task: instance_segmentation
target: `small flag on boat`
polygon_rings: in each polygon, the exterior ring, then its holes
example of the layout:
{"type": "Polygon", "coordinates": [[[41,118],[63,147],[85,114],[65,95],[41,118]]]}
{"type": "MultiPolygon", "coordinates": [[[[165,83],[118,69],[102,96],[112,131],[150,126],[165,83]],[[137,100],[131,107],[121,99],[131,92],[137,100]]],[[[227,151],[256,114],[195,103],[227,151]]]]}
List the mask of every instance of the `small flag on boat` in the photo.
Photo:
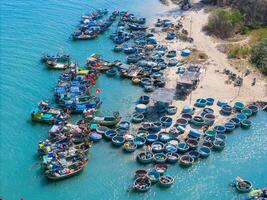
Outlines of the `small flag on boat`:
{"type": "Polygon", "coordinates": [[[95,91],[96,95],[97,94],[101,93],[101,91],[98,87],[95,91]]]}

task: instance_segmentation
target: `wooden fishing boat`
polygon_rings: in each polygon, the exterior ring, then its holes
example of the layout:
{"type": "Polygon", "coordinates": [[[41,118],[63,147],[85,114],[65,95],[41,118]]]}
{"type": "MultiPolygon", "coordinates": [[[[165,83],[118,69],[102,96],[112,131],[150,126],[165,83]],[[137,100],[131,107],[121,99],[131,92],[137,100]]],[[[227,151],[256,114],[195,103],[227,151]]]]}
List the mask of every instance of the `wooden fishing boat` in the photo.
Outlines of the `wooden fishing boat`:
{"type": "Polygon", "coordinates": [[[49,60],[47,62],[46,60],[47,67],[50,69],[63,70],[67,69],[71,66],[70,63],[66,64],[62,63],[58,63],[57,61],[49,60]]]}
{"type": "Polygon", "coordinates": [[[151,146],[153,152],[155,153],[159,153],[163,151],[164,149],[164,144],[162,142],[156,141],[157,142],[153,142],[151,146]]]}
{"type": "Polygon", "coordinates": [[[217,139],[213,141],[213,149],[218,151],[222,151],[225,147],[225,141],[224,141],[220,139],[217,139]]]}
{"type": "Polygon", "coordinates": [[[138,154],[136,158],[138,162],[144,164],[148,164],[152,162],[153,158],[153,154],[149,152],[145,151],[147,152],[142,152],[138,154]]]}
{"type": "Polygon", "coordinates": [[[238,192],[243,193],[247,193],[251,191],[252,190],[252,186],[253,186],[251,182],[247,180],[243,180],[242,178],[238,177],[236,177],[234,185],[236,188],[238,192]]]}
{"type": "Polygon", "coordinates": [[[180,157],[179,164],[184,167],[188,167],[192,166],[193,162],[194,162],[194,160],[191,156],[187,155],[183,155],[180,157]]]}
{"type": "Polygon", "coordinates": [[[50,170],[46,170],[45,173],[45,174],[48,179],[55,180],[60,180],[68,178],[78,174],[79,173],[84,169],[88,162],[88,158],[87,158],[82,161],[77,162],[72,165],[67,167],[67,170],[65,169],[54,171],[50,170]]]}
{"type": "Polygon", "coordinates": [[[144,137],[135,137],[134,140],[134,142],[137,146],[137,148],[143,147],[146,141],[146,138],[144,137]]]}
{"type": "Polygon", "coordinates": [[[179,143],[177,147],[177,151],[181,153],[184,153],[188,151],[190,147],[189,146],[187,143],[182,142],[180,143],[179,143]]]}
{"type": "Polygon", "coordinates": [[[122,146],[125,142],[125,140],[123,136],[115,135],[117,136],[112,137],[112,144],[117,147],[118,147],[122,146]]]}
{"type": "Polygon", "coordinates": [[[160,177],[160,173],[155,170],[156,169],[151,169],[150,171],[149,169],[147,176],[151,181],[152,184],[154,184],[158,182],[160,177]]]}
{"type": "Polygon", "coordinates": [[[159,180],[160,186],[166,188],[168,188],[172,186],[174,182],[174,178],[170,176],[164,175],[166,176],[161,176],[159,180]]]}
{"type": "Polygon", "coordinates": [[[56,60],[60,62],[68,62],[70,58],[70,54],[66,54],[58,53],[55,55],[44,54],[41,58],[41,62],[47,62],[49,60],[56,60]]]}
{"type": "Polygon", "coordinates": [[[152,143],[158,140],[158,135],[156,134],[150,134],[146,137],[146,141],[149,143],[152,143]]]}
{"type": "Polygon", "coordinates": [[[137,113],[134,113],[131,117],[131,121],[134,123],[141,123],[144,119],[144,115],[141,113],[135,112],[137,113]]]}
{"type": "Polygon", "coordinates": [[[200,156],[200,154],[198,150],[193,150],[189,152],[188,151],[188,155],[192,157],[194,160],[195,161],[197,161],[200,156]]]}
{"type": "Polygon", "coordinates": [[[102,117],[92,116],[92,115],[87,117],[86,120],[87,121],[91,123],[93,123],[98,124],[102,126],[106,126],[109,127],[114,126],[118,124],[120,122],[121,118],[119,115],[120,114],[116,112],[112,115],[114,116],[110,116],[102,117]]]}
{"type": "Polygon", "coordinates": [[[150,189],[152,184],[149,178],[145,177],[139,177],[141,178],[137,178],[134,182],[133,187],[136,191],[141,192],[146,192],[150,189]]]}
{"type": "Polygon", "coordinates": [[[148,173],[146,170],[142,169],[139,169],[135,171],[135,176],[134,174],[135,178],[146,177],[148,173]]]}
{"type": "Polygon", "coordinates": [[[109,140],[113,139],[111,138],[115,136],[119,133],[115,130],[110,129],[106,131],[103,136],[104,136],[105,139],[109,140]]]}

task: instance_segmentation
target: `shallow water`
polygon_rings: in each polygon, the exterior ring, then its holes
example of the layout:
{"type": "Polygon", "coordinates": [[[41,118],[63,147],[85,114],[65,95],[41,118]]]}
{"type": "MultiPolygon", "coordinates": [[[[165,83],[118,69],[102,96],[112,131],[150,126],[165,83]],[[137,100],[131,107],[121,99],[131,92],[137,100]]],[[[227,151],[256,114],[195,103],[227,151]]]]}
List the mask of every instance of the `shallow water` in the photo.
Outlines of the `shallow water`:
{"type": "MultiPolygon", "coordinates": [[[[195,165],[189,169],[182,169],[177,165],[171,167],[169,173],[175,176],[176,181],[172,189],[165,191],[155,186],[146,194],[130,193],[126,191],[131,182],[134,170],[140,167],[135,160],[135,154],[124,154],[121,149],[113,149],[110,144],[103,141],[93,147],[89,164],[85,170],[78,176],[56,183],[47,181],[41,172],[36,154],[38,140],[45,139],[49,126],[31,123],[29,115],[34,106],[42,99],[52,99],[52,94],[59,72],[49,71],[39,62],[40,56],[43,52],[55,52],[62,48],[67,52],[71,52],[73,59],[83,64],[87,56],[95,52],[100,53],[108,60],[123,59],[123,55],[112,53],[113,44],[107,37],[110,31],[93,41],[71,42],[68,37],[77,24],[82,14],[97,8],[129,10],[138,15],[146,17],[151,20],[168,8],[153,0],[140,1],[112,0],[76,1],[72,0],[60,1],[43,1],[15,0],[1,3],[0,54],[0,137],[0,197],[9,200],[22,198],[27,199],[53,199],[57,200],[70,199],[144,199],[238,199],[238,195],[228,187],[228,183],[237,175],[249,179],[258,187],[267,186],[267,113],[260,112],[257,117],[253,118],[254,126],[248,131],[239,130],[228,137],[226,149],[221,153],[214,153],[210,158],[195,165]]],[[[142,92],[139,88],[132,85],[130,81],[118,78],[112,79],[102,75],[97,84],[102,91],[101,95],[103,102],[102,110],[105,114],[118,110],[126,117],[133,109],[134,103],[142,92]]]]}

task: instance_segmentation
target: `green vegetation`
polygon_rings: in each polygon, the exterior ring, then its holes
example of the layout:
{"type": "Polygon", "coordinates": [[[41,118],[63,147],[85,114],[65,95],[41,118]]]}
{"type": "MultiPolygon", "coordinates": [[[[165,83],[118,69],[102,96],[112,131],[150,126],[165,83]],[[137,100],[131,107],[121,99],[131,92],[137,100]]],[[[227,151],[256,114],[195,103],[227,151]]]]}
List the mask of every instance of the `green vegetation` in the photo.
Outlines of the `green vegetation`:
{"type": "Polygon", "coordinates": [[[250,47],[248,46],[234,46],[231,48],[230,49],[228,53],[228,58],[247,58],[249,56],[250,52],[250,47]]]}
{"type": "Polygon", "coordinates": [[[256,65],[257,69],[258,67],[260,71],[262,71],[263,74],[267,75],[267,38],[264,38],[258,42],[252,47],[251,54],[251,62],[256,65]]]}
{"type": "Polygon", "coordinates": [[[255,29],[250,32],[249,33],[250,39],[250,43],[253,44],[254,44],[259,41],[265,38],[267,38],[267,27],[263,27],[261,28],[255,29]]]}
{"type": "Polygon", "coordinates": [[[227,10],[222,8],[218,8],[213,11],[209,17],[208,23],[206,27],[205,28],[209,33],[221,38],[228,38],[237,32],[240,32],[243,26],[243,18],[240,12],[236,9],[229,9],[227,10]]]}

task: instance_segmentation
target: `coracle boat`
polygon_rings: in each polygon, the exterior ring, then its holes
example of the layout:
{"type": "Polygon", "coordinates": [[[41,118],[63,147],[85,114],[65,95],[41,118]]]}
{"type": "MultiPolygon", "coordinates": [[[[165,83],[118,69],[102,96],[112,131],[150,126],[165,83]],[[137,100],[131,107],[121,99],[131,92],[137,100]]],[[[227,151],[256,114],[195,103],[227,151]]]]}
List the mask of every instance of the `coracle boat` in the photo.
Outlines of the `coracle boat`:
{"type": "Polygon", "coordinates": [[[245,119],[240,122],[241,124],[241,128],[247,129],[251,127],[252,123],[250,120],[246,119],[245,119]]]}
{"type": "Polygon", "coordinates": [[[132,124],[128,121],[121,121],[118,125],[119,128],[125,130],[129,130],[129,129],[131,125],[132,124]]]}
{"type": "Polygon", "coordinates": [[[167,109],[167,114],[171,115],[175,115],[177,112],[177,107],[173,106],[169,106],[167,109]]]}
{"type": "Polygon", "coordinates": [[[130,29],[134,31],[146,30],[148,28],[146,26],[138,24],[132,23],[128,23],[129,30],[130,29]]]}
{"type": "Polygon", "coordinates": [[[240,113],[236,115],[236,119],[237,117],[240,121],[244,120],[248,118],[247,115],[240,113]]]}
{"type": "Polygon", "coordinates": [[[150,134],[146,137],[146,141],[149,143],[152,143],[158,140],[158,135],[156,134],[150,134]]]}
{"type": "Polygon", "coordinates": [[[160,121],[162,125],[162,127],[167,128],[171,126],[172,124],[172,119],[173,118],[164,116],[160,118],[160,121]]]}
{"type": "Polygon", "coordinates": [[[232,108],[232,107],[228,105],[225,105],[221,107],[221,112],[220,110],[221,114],[226,115],[230,115],[231,114],[233,109],[232,108]]]}
{"type": "Polygon", "coordinates": [[[115,136],[118,134],[116,130],[109,129],[111,130],[107,130],[104,134],[105,135],[103,135],[105,139],[109,140],[113,139],[111,138],[115,136]]]}
{"type": "Polygon", "coordinates": [[[194,150],[195,149],[198,147],[198,141],[197,140],[192,138],[188,138],[186,141],[186,143],[189,147],[189,148],[194,150]]]}
{"type": "Polygon", "coordinates": [[[93,116],[92,115],[87,117],[87,118],[85,119],[91,123],[100,124],[98,125],[104,126],[108,126],[108,127],[117,125],[120,122],[121,118],[118,112],[116,112],[112,115],[114,116],[101,117],[93,116]]]}
{"type": "Polygon", "coordinates": [[[138,77],[134,77],[132,78],[132,82],[134,85],[138,85],[141,81],[142,80],[138,77]]]}
{"type": "Polygon", "coordinates": [[[155,141],[157,142],[153,142],[151,146],[153,152],[155,153],[159,153],[163,151],[164,149],[164,144],[161,142],[155,141]]]}
{"type": "Polygon", "coordinates": [[[67,178],[68,178],[77,174],[83,170],[87,164],[88,162],[88,158],[84,158],[86,159],[80,160],[78,161],[69,166],[63,168],[63,166],[62,166],[58,168],[52,169],[54,168],[45,171],[45,174],[48,179],[57,180],[61,180],[67,178]]]}
{"type": "Polygon", "coordinates": [[[207,104],[207,100],[205,99],[197,99],[195,103],[195,106],[198,107],[205,107],[207,104]]]}
{"type": "Polygon", "coordinates": [[[177,150],[177,146],[173,144],[169,143],[167,143],[166,145],[165,143],[164,150],[166,153],[175,153],[177,150]]]}
{"type": "Polygon", "coordinates": [[[137,178],[134,182],[133,187],[136,191],[141,192],[146,192],[150,189],[152,184],[149,178],[145,177],[139,177],[141,178],[137,178]]]}
{"type": "Polygon", "coordinates": [[[191,156],[187,155],[182,155],[179,160],[179,164],[182,166],[187,167],[193,166],[192,165],[194,161],[194,160],[191,156]]]}
{"type": "Polygon", "coordinates": [[[134,140],[134,142],[137,146],[137,148],[143,147],[146,141],[146,138],[144,137],[135,137],[134,140]]]}
{"type": "Polygon", "coordinates": [[[191,150],[193,151],[188,152],[188,155],[192,157],[194,160],[195,161],[197,161],[200,156],[200,155],[199,151],[195,150],[191,150]]]}
{"type": "Polygon", "coordinates": [[[159,140],[164,143],[168,142],[169,141],[173,138],[174,135],[170,133],[166,132],[161,132],[157,135],[159,136],[159,140]]]}
{"type": "Polygon", "coordinates": [[[180,158],[179,154],[171,152],[170,152],[166,154],[167,158],[167,162],[171,164],[172,164],[176,163],[179,159],[180,158]]]}
{"type": "Polygon", "coordinates": [[[125,140],[123,136],[119,136],[117,135],[113,137],[112,140],[112,144],[117,147],[118,147],[122,146],[125,142],[125,140]]]}
{"type": "Polygon", "coordinates": [[[218,133],[216,134],[224,134],[226,130],[226,127],[222,125],[217,125],[212,129],[218,133]]]}
{"type": "Polygon", "coordinates": [[[166,164],[156,164],[155,166],[155,170],[162,175],[163,174],[167,171],[168,167],[168,165],[166,164]]]}
{"type": "Polygon", "coordinates": [[[234,109],[239,112],[241,112],[241,110],[246,106],[241,102],[236,102],[234,105],[234,109]]]}
{"type": "Polygon", "coordinates": [[[153,158],[153,154],[149,152],[145,151],[147,152],[142,152],[138,154],[136,158],[139,163],[144,164],[148,164],[152,162],[153,158]]]}
{"type": "Polygon", "coordinates": [[[180,126],[185,128],[187,126],[188,122],[188,120],[184,118],[178,118],[176,121],[176,122],[175,126],[179,127],[180,126]]]}
{"type": "Polygon", "coordinates": [[[207,103],[208,106],[212,106],[214,103],[215,99],[213,98],[208,98],[206,99],[207,103]]]}
{"type": "Polygon", "coordinates": [[[238,177],[236,177],[234,184],[234,185],[238,192],[243,193],[247,193],[251,191],[252,189],[252,184],[251,182],[247,180],[243,180],[242,178],[238,177]]]}
{"type": "Polygon", "coordinates": [[[146,170],[142,169],[139,169],[135,171],[135,178],[146,177],[148,173],[146,170]]]}
{"type": "Polygon", "coordinates": [[[241,113],[247,116],[248,117],[250,117],[253,113],[251,112],[253,111],[248,108],[245,108],[241,110],[241,113]]]}
{"type": "Polygon", "coordinates": [[[145,95],[143,96],[141,96],[138,101],[140,104],[145,104],[145,105],[149,103],[150,99],[150,97],[145,95]]]}
{"type": "Polygon", "coordinates": [[[124,143],[123,146],[124,151],[130,153],[134,152],[137,148],[137,144],[136,144],[132,141],[128,141],[124,143]]]}
{"type": "Polygon", "coordinates": [[[194,116],[192,120],[191,121],[192,124],[196,126],[200,126],[204,125],[204,121],[203,117],[199,116],[194,116]]]}
{"type": "Polygon", "coordinates": [[[168,188],[172,186],[174,182],[174,178],[170,176],[164,175],[166,176],[161,176],[159,180],[160,186],[166,188],[168,188]]]}
{"type": "Polygon", "coordinates": [[[141,113],[135,112],[137,113],[134,113],[131,117],[131,121],[134,123],[141,123],[144,119],[144,115],[141,113]]]}
{"type": "Polygon", "coordinates": [[[116,69],[110,69],[106,71],[106,75],[109,77],[113,77],[117,75],[117,73],[116,69]]]}
{"type": "Polygon", "coordinates": [[[224,141],[220,139],[217,139],[213,141],[213,149],[218,151],[222,151],[224,149],[225,145],[225,141],[224,141]]]}
{"type": "Polygon", "coordinates": [[[255,105],[252,104],[247,107],[247,108],[251,110],[252,111],[252,115],[256,115],[258,113],[259,109],[259,107],[255,105]]]}
{"type": "Polygon", "coordinates": [[[96,132],[91,132],[88,136],[89,140],[94,142],[98,142],[102,139],[102,135],[96,132]]]}
{"type": "Polygon", "coordinates": [[[234,124],[236,128],[240,126],[241,123],[239,118],[235,117],[233,119],[232,117],[229,121],[229,122],[234,124]]]}
{"type": "Polygon", "coordinates": [[[233,131],[235,129],[235,125],[233,123],[229,122],[228,122],[224,124],[224,126],[226,129],[225,133],[229,133],[233,131]]]}
{"type": "Polygon", "coordinates": [[[165,154],[163,153],[157,153],[153,155],[153,159],[155,163],[160,164],[161,163],[165,163],[167,158],[165,154]]]}
{"type": "Polygon", "coordinates": [[[151,125],[150,130],[154,132],[159,132],[161,130],[162,126],[163,125],[159,122],[155,122],[151,123],[151,125]]]}
{"type": "Polygon", "coordinates": [[[150,169],[147,175],[147,176],[151,181],[152,185],[153,184],[158,182],[160,177],[160,173],[155,170],[156,169],[151,169],[151,171],[150,169]]]}
{"type": "Polygon", "coordinates": [[[183,153],[187,152],[189,149],[190,148],[188,144],[186,143],[181,142],[181,143],[178,144],[177,149],[178,152],[183,153]]]}
{"type": "Polygon", "coordinates": [[[210,148],[205,146],[203,146],[199,148],[199,154],[200,158],[205,158],[209,157],[209,156],[211,152],[210,148]]]}

